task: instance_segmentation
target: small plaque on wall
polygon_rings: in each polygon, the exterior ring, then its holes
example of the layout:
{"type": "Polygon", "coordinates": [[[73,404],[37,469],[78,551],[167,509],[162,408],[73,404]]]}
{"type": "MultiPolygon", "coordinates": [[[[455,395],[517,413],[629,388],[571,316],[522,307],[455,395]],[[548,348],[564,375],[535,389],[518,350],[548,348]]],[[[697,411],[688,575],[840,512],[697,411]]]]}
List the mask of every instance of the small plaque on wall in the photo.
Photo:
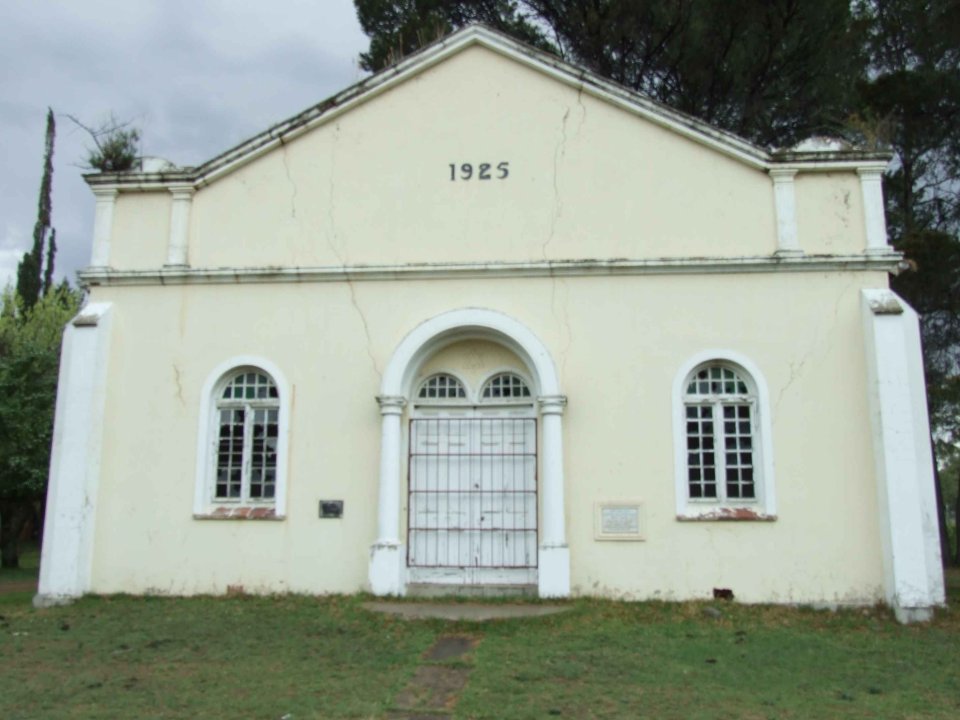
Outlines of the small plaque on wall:
{"type": "Polygon", "coordinates": [[[319,517],[322,519],[333,519],[342,518],[343,514],[343,508],[344,502],[341,500],[321,500],[319,503],[319,517]]]}
{"type": "Polygon", "coordinates": [[[640,541],[645,539],[643,503],[639,501],[625,501],[621,502],[600,502],[595,504],[595,540],[617,540],[640,541]]]}

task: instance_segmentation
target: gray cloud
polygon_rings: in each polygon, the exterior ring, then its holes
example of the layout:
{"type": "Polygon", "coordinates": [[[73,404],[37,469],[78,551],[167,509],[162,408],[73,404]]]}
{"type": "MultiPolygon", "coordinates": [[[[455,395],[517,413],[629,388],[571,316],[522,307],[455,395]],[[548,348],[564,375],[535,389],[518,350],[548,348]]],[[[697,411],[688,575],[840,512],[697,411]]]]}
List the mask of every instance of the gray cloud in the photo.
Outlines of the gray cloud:
{"type": "Polygon", "coordinates": [[[126,0],[34,0],[30,2],[4,2],[0,11],[0,147],[4,172],[0,195],[0,288],[7,282],[20,254],[28,248],[35,219],[42,160],[45,107],[54,107],[58,124],[54,166],[53,221],[58,233],[58,276],[71,276],[89,261],[94,199],[80,176],[89,138],[66,119],[67,112],[94,126],[111,114],[142,128],[144,154],[161,156],[183,165],[199,163],[363,78],[356,59],[367,43],[356,20],[352,0],[276,0],[270,3],[239,3],[226,0],[160,0],[137,2],[126,0]]]}

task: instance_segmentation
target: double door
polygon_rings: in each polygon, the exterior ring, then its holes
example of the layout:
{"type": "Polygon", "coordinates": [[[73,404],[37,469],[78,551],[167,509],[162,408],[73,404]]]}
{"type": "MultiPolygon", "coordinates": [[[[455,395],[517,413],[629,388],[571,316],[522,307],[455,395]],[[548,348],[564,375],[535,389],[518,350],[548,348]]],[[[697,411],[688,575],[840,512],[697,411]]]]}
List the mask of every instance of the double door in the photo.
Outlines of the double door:
{"type": "Polygon", "coordinates": [[[537,569],[537,423],[532,406],[514,405],[505,407],[487,406],[472,407],[416,408],[409,429],[408,518],[407,562],[410,569],[428,576],[431,569],[464,582],[509,582],[511,575],[524,582],[524,572],[537,569]]]}

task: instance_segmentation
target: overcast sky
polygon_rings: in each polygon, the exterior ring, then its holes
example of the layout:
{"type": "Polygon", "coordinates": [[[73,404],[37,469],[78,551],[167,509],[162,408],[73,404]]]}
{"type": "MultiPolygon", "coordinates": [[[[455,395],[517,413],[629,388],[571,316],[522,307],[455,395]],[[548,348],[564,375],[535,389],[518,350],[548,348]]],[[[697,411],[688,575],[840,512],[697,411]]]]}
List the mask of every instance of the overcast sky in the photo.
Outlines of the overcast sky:
{"type": "Polygon", "coordinates": [[[179,165],[196,165],[363,78],[356,59],[368,44],[357,22],[353,0],[0,0],[0,263],[0,289],[13,278],[20,255],[31,246],[41,177],[46,107],[54,108],[58,128],[54,156],[53,223],[58,235],[57,277],[70,276],[90,262],[94,200],[80,173],[90,139],[64,116],[70,114],[93,127],[113,116],[141,128],[143,154],[163,157],[179,165]]]}

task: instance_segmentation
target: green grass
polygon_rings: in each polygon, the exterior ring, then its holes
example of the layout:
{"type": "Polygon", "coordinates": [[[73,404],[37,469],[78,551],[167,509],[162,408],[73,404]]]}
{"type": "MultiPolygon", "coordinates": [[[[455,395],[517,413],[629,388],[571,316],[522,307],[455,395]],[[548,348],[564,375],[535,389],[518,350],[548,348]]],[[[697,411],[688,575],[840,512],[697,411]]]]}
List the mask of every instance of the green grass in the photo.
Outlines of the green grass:
{"type": "Polygon", "coordinates": [[[626,603],[574,600],[568,613],[540,618],[474,624],[400,620],[366,612],[361,606],[366,597],[245,597],[172,599],[125,597],[88,598],[68,607],[34,610],[27,595],[0,604],[0,718],[282,718],[382,718],[418,666],[426,649],[443,633],[466,633],[480,638],[480,643],[467,657],[447,662],[473,669],[453,716],[460,718],[960,718],[960,573],[950,573],[951,606],[928,625],[902,627],[882,608],[833,612],[718,603],[720,619],[704,615],[705,603],[626,603]]]}

